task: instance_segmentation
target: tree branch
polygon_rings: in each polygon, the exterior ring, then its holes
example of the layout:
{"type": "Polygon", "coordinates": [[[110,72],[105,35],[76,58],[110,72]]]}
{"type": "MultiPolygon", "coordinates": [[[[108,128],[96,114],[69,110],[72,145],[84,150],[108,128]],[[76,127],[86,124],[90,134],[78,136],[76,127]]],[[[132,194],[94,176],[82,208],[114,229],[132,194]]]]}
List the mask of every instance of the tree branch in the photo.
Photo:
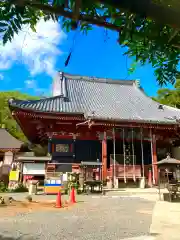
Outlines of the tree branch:
{"type": "Polygon", "coordinates": [[[169,43],[176,37],[179,32],[179,30],[175,29],[173,32],[173,33],[169,39],[168,42],[169,43]]]}
{"type": "MultiPolygon", "coordinates": [[[[45,11],[43,12],[54,14],[59,16],[63,16],[63,17],[75,20],[77,20],[76,16],[72,13],[74,12],[66,11],[65,11],[63,7],[59,6],[53,7],[53,6],[36,3],[28,2],[30,1],[25,1],[25,5],[27,5],[37,9],[40,10],[45,11]]],[[[120,26],[117,26],[113,24],[109,23],[105,21],[99,17],[97,18],[93,18],[93,16],[87,15],[80,13],[78,17],[78,20],[86,22],[90,24],[93,24],[98,26],[107,28],[112,30],[119,31],[122,29],[120,26]]]]}
{"type": "MultiPolygon", "coordinates": [[[[151,0],[97,0],[91,0],[93,4],[93,2],[98,2],[102,3],[106,5],[112,6],[116,8],[121,10],[124,9],[139,15],[148,17],[154,20],[159,23],[164,24],[170,25],[171,27],[180,28],[180,17],[179,19],[180,12],[176,11],[169,7],[165,7],[151,2],[151,0]]],[[[60,16],[65,16],[63,17],[74,19],[72,12],[70,12],[64,11],[64,8],[59,6],[53,7],[52,6],[39,3],[36,3],[32,1],[24,0],[14,0],[15,4],[18,4],[18,2],[25,3],[25,5],[30,5],[40,10],[47,12],[56,14],[60,16]]],[[[91,16],[86,17],[81,14],[79,17],[79,20],[88,22],[89,23],[94,24],[98,26],[102,26],[113,30],[119,30],[119,26],[114,26],[114,25],[107,22],[102,22],[98,20],[100,19],[96,19],[91,16]]]]}
{"type": "MultiPolygon", "coordinates": [[[[22,3],[25,6],[30,6],[37,9],[38,10],[42,10],[43,12],[53,14],[67,18],[75,20],[77,20],[77,16],[71,11],[65,11],[63,7],[59,6],[51,6],[46,4],[42,4],[36,1],[22,0],[11,0],[14,4],[19,5],[19,2],[20,3],[22,7],[22,3]]],[[[90,15],[79,13],[78,20],[92,24],[112,30],[120,32],[123,28],[120,26],[115,25],[104,20],[111,17],[110,16],[94,17],[90,15]]],[[[93,0],[96,2],[106,3],[106,4],[110,1],[113,5],[115,7],[123,6],[127,10],[128,8],[134,10],[132,11],[138,10],[139,14],[146,11],[147,10],[143,8],[146,6],[142,4],[141,0],[120,0],[122,1],[116,0],[111,0],[113,1],[107,0],[93,0]],[[136,9],[140,1],[141,3],[141,7],[137,9],[136,9]]],[[[152,10],[153,9],[157,7],[158,9],[163,7],[161,7],[151,3],[151,7],[148,11],[151,12],[150,9],[152,10]]],[[[155,40],[156,36],[146,36],[151,40],[155,40]]],[[[172,43],[173,47],[180,48],[177,45],[172,43]]],[[[141,33],[136,33],[133,35],[141,35],[141,33]]],[[[166,9],[166,13],[170,13],[166,9]]],[[[162,14],[158,14],[158,20],[160,15],[162,14]]],[[[142,0],[146,2],[149,0],[142,0]]],[[[168,41],[170,39],[167,39],[167,43],[168,41]]],[[[146,5],[147,7],[147,2],[146,5]]]]}
{"type": "Polygon", "coordinates": [[[153,3],[152,2],[151,0],[93,0],[113,7],[120,10],[124,9],[139,15],[148,17],[157,22],[163,24],[165,24],[169,25],[174,28],[180,28],[180,12],[173,9],[168,6],[167,7],[153,3]]]}

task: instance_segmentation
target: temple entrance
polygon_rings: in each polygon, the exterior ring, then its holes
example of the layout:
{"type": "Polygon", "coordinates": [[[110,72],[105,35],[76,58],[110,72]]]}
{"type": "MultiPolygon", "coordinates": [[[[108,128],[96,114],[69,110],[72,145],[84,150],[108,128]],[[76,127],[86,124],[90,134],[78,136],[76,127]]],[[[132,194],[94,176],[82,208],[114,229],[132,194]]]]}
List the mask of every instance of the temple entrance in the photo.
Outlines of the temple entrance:
{"type": "Polygon", "coordinates": [[[135,181],[143,176],[148,177],[148,169],[152,163],[151,148],[151,143],[148,141],[143,141],[143,147],[140,141],[131,142],[133,141],[127,141],[123,142],[123,140],[116,140],[115,147],[115,154],[114,151],[114,145],[113,140],[108,140],[107,143],[107,168],[109,169],[109,173],[114,175],[115,172],[115,177],[126,182],[131,180],[135,181]],[[113,169],[116,168],[115,170],[113,169]]]}
{"type": "MultiPolygon", "coordinates": [[[[70,153],[72,154],[63,154],[63,152],[59,153],[58,155],[54,154],[53,154],[52,158],[52,162],[55,163],[62,164],[61,168],[60,165],[59,167],[63,173],[67,168],[69,172],[71,170],[70,167],[71,165],[71,169],[73,164],[79,164],[83,161],[84,162],[92,162],[101,161],[101,157],[102,145],[100,141],[98,140],[77,140],[73,141],[73,152],[70,153]],[[66,169],[65,170],[65,165],[67,165],[66,169]]],[[[62,140],[59,140],[59,144],[61,141],[62,140]]]]}
{"type": "Polygon", "coordinates": [[[89,162],[88,161],[94,162],[97,161],[101,161],[101,156],[102,146],[100,141],[98,140],[76,140],[75,143],[75,157],[74,162],[77,163],[81,163],[81,161],[89,162]]]}
{"type": "Polygon", "coordinates": [[[124,128],[124,129],[115,130],[112,138],[107,140],[107,159],[108,177],[111,179],[117,179],[122,181],[126,183],[130,181],[136,181],[143,177],[148,178],[149,169],[152,165],[152,144],[149,132],[147,130],[141,129],[124,128]]]}
{"type": "MultiPolygon", "coordinates": [[[[151,153],[151,143],[147,141],[143,143],[143,145],[144,165],[148,165],[152,164],[151,153]]],[[[142,165],[142,154],[141,143],[138,141],[134,143],[134,163],[139,165],[142,165]]],[[[107,140],[107,168],[111,168],[110,167],[111,160],[110,160],[114,153],[113,140],[107,140]]],[[[116,140],[115,151],[116,156],[121,155],[123,159],[124,156],[123,140],[116,140]]],[[[132,142],[127,142],[129,143],[125,143],[125,152],[126,156],[130,156],[130,161],[129,164],[133,164],[133,162],[131,160],[133,160],[133,153],[132,146],[132,142]]]]}
{"type": "MultiPolygon", "coordinates": [[[[53,139],[53,149],[55,150],[52,154],[52,163],[57,164],[58,171],[65,172],[79,171],[80,162],[99,162],[103,161],[103,172],[104,180],[109,179],[115,182],[116,179],[126,183],[131,181],[136,183],[140,179],[142,180],[149,179],[150,174],[154,185],[157,181],[157,172],[153,164],[151,163],[156,162],[158,152],[162,154],[163,151],[159,152],[158,149],[162,150],[165,142],[161,146],[158,144],[162,143],[162,140],[154,144],[152,136],[151,129],[135,128],[125,128],[108,130],[100,133],[101,135],[96,138],[94,136],[90,135],[88,139],[78,139],[53,139]],[[149,173],[151,168],[152,174],[149,173]]],[[[168,146],[169,142],[167,142],[168,146]]]]}

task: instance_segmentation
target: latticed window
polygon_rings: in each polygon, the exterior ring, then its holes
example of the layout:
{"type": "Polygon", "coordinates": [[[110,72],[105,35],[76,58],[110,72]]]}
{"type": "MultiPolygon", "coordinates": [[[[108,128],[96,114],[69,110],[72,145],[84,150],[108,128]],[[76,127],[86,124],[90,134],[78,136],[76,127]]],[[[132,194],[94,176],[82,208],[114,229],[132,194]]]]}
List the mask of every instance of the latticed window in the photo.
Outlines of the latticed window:
{"type": "Polygon", "coordinates": [[[70,148],[69,144],[56,144],[56,152],[64,152],[65,153],[70,151],[70,148]]]}

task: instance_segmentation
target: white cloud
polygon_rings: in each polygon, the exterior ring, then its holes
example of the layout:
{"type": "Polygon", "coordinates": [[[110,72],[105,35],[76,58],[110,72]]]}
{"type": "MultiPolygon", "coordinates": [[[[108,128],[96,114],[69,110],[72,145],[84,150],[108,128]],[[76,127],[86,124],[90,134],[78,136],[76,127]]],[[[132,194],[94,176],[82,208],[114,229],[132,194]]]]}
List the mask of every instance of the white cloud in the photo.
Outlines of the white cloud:
{"type": "Polygon", "coordinates": [[[39,96],[44,96],[49,95],[51,86],[50,86],[47,88],[41,88],[38,86],[38,82],[32,79],[29,79],[25,81],[25,89],[33,89],[34,93],[38,95],[39,96]]]}
{"type": "Polygon", "coordinates": [[[0,45],[0,69],[7,69],[11,67],[15,62],[21,63],[26,65],[32,76],[41,73],[45,72],[51,76],[55,74],[55,65],[57,57],[63,53],[59,48],[59,44],[64,40],[66,36],[64,32],[62,31],[58,22],[49,21],[45,23],[42,19],[37,25],[36,30],[36,34],[26,25],[23,30],[17,35],[16,34],[12,42],[8,42],[5,46],[0,45]]]}
{"type": "Polygon", "coordinates": [[[25,83],[26,88],[31,89],[38,87],[37,86],[35,80],[26,80],[25,83]]]}

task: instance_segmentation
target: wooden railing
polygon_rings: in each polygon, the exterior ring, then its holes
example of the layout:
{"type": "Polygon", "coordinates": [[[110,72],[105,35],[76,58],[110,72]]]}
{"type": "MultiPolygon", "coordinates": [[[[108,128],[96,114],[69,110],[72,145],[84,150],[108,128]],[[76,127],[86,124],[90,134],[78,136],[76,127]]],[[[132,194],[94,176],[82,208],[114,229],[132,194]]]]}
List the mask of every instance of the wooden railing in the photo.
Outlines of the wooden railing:
{"type": "MultiPolygon", "coordinates": [[[[123,178],[125,177],[129,179],[133,179],[134,177],[137,178],[141,178],[142,174],[141,176],[141,165],[127,165],[125,166],[121,164],[115,164],[115,176],[118,178],[123,178]]],[[[108,175],[109,177],[113,177],[114,167],[114,165],[111,165],[109,170],[108,171],[108,175]]]]}

